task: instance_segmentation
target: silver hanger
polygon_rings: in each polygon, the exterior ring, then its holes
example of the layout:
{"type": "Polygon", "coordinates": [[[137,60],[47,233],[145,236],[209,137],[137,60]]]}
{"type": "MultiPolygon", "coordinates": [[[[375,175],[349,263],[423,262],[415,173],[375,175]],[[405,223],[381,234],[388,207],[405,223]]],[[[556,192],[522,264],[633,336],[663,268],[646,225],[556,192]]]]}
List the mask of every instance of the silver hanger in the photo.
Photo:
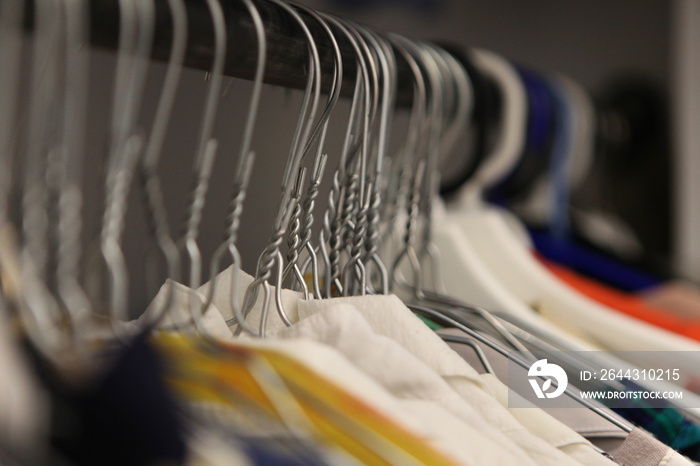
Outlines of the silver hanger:
{"type": "MultiPolygon", "coordinates": [[[[342,285],[340,281],[340,251],[342,250],[341,239],[342,224],[341,220],[342,212],[342,205],[344,198],[344,189],[341,185],[340,180],[345,178],[347,154],[347,150],[352,136],[351,129],[358,109],[362,90],[361,70],[359,66],[355,78],[355,86],[352,99],[349,118],[338,168],[332,176],[332,184],[328,199],[328,205],[323,217],[322,229],[319,235],[319,250],[324,266],[324,283],[323,296],[327,298],[332,297],[332,287],[335,286],[338,291],[342,292],[342,285]]],[[[360,60],[358,57],[358,65],[360,60]]]]}
{"type": "MultiPolygon", "coordinates": [[[[473,91],[469,77],[459,62],[450,54],[439,47],[429,46],[425,49],[432,54],[448,81],[454,85],[453,93],[445,94],[444,102],[454,102],[454,108],[452,122],[444,125],[445,129],[440,136],[440,152],[449,153],[460,135],[469,127],[473,100],[473,91]]],[[[431,228],[432,216],[430,210],[426,214],[426,226],[427,234],[424,234],[422,248],[419,257],[428,259],[424,262],[429,265],[432,278],[433,291],[443,292],[445,288],[442,278],[440,266],[440,254],[438,249],[431,239],[431,228]]],[[[428,198],[432,210],[432,200],[437,194],[438,182],[437,177],[433,179],[432,191],[428,198]]],[[[445,91],[452,90],[452,86],[444,86],[445,91]]]]}
{"type": "Polygon", "coordinates": [[[50,258],[49,238],[50,222],[48,180],[49,157],[55,158],[56,149],[53,143],[55,134],[59,132],[60,121],[56,114],[61,111],[56,98],[59,88],[59,84],[61,21],[61,11],[57,2],[44,2],[35,9],[35,19],[36,27],[32,58],[32,72],[30,84],[29,117],[27,136],[27,152],[25,160],[22,205],[22,221],[25,258],[31,261],[38,277],[49,287],[53,286],[49,281],[48,269],[50,258]]]}
{"type": "MultiPolygon", "coordinates": [[[[533,362],[525,360],[488,338],[462,324],[450,317],[446,316],[439,312],[419,305],[410,304],[408,307],[420,314],[456,328],[464,332],[472,338],[505,356],[523,368],[528,369],[533,362]]],[[[581,398],[578,394],[567,388],[564,393],[585,407],[591,410],[626,432],[630,433],[633,428],[615,416],[610,415],[607,411],[602,410],[596,405],[585,399],[581,398]]]]}
{"type": "Polygon", "coordinates": [[[379,254],[380,240],[381,195],[383,180],[383,171],[388,144],[390,127],[393,115],[396,91],[396,82],[397,78],[395,58],[392,49],[384,39],[370,30],[359,26],[358,31],[365,36],[366,40],[371,44],[380,64],[382,89],[379,93],[381,97],[381,107],[377,135],[376,153],[374,157],[372,170],[370,176],[372,187],[369,204],[366,246],[364,261],[373,264],[379,277],[379,289],[381,294],[389,293],[389,282],[387,270],[379,254]]]}
{"type": "MultiPolygon", "coordinates": [[[[440,273],[439,261],[439,252],[432,240],[433,200],[438,194],[439,184],[438,163],[443,147],[445,133],[450,129],[454,131],[454,124],[450,126],[448,119],[449,115],[448,110],[450,103],[469,100],[471,96],[457,95],[454,70],[450,70],[442,55],[431,46],[424,43],[420,48],[427,67],[432,70],[430,74],[435,96],[431,120],[433,124],[430,129],[428,143],[429,170],[425,183],[422,207],[422,233],[418,256],[423,265],[422,270],[429,273],[432,283],[432,290],[444,290],[440,273]]],[[[464,131],[466,125],[457,129],[464,131]]],[[[468,117],[463,111],[461,116],[468,117]]],[[[467,107],[464,103],[460,107],[467,107]]]]}
{"type": "MultiPolygon", "coordinates": [[[[180,258],[177,246],[170,233],[167,218],[167,214],[157,170],[176,95],[185,55],[188,35],[187,10],[183,0],[167,0],[172,20],[173,37],[165,76],[149,138],[145,146],[144,156],[139,167],[140,177],[150,232],[155,241],[155,245],[165,259],[168,278],[176,282],[180,281],[180,258]]],[[[156,311],[151,319],[150,325],[156,325],[172,307],[173,287],[168,285],[168,295],[162,309],[156,311]]],[[[154,254],[150,246],[146,259],[146,267],[147,271],[156,269],[154,254]]]]}
{"type": "Polygon", "coordinates": [[[488,358],[479,344],[472,338],[454,335],[440,334],[440,338],[445,342],[463,344],[472,348],[477,356],[480,362],[486,371],[486,372],[495,376],[495,372],[488,358]]]}
{"type": "Polygon", "coordinates": [[[120,33],[115,86],[114,90],[111,132],[112,139],[108,159],[108,169],[106,181],[106,203],[100,241],[100,249],[107,268],[110,283],[109,304],[112,326],[117,336],[121,338],[124,331],[118,323],[127,320],[128,295],[128,273],[121,245],[121,238],[126,210],[126,203],[133,175],[142,147],[142,137],[135,135],[135,125],[140,107],[155,26],[153,1],[120,0],[120,33]]]}
{"type": "Polygon", "coordinates": [[[57,223],[55,227],[56,245],[56,294],[70,317],[74,342],[78,344],[80,338],[85,338],[88,334],[91,323],[91,304],[80,282],[82,214],[82,199],[81,178],[84,155],[84,145],[87,117],[87,94],[89,75],[88,51],[85,46],[89,39],[88,35],[89,21],[87,5],[84,0],[61,0],[61,4],[65,21],[65,57],[63,69],[62,133],[57,161],[53,168],[56,172],[51,178],[55,177],[57,186],[50,182],[49,187],[56,189],[56,211],[57,223]]]}
{"type": "MultiPolygon", "coordinates": [[[[330,114],[338,100],[342,83],[343,71],[342,56],[334,34],[324,19],[313,10],[303,5],[292,2],[294,7],[306,13],[319,23],[331,42],[334,58],[334,68],[333,79],[328,103],[320,120],[309,140],[305,152],[309,150],[312,144],[318,139],[318,147],[312,170],[311,181],[307,190],[299,215],[303,214],[303,218],[298,236],[298,245],[295,249],[297,258],[302,248],[306,248],[309,258],[308,262],[312,267],[312,282],[315,298],[321,298],[322,294],[319,279],[318,261],[315,250],[311,242],[311,230],[313,223],[313,210],[319,191],[320,183],[327,161],[327,156],[323,154],[323,150],[330,114]]],[[[303,277],[306,264],[300,269],[296,267],[296,259],[288,256],[288,266],[293,265],[299,281],[303,281],[303,277]]],[[[290,243],[296,242],[291,236],[291,225],[290,227],[290,243]]],[[[291,223],[294,223],[295,216],[293,213],[291,223]]],[[[294,247],[290,245],[290,252],[294,247]]]]}
{"type": "MultiPolygon", "coordinates": [[[[416,245],[418,237],[421,197],[426,195],[424,184],[428,177],[424,174],[428,166],[428,160],[419,158],[408,200],[408,211],[405,235],[404,247],[394,261],[392,269],[392,278],[399,284],[398,271],[402,261],[406,260],[410,266],[414,279],[411,288],[415,298],[420,302],[425,302],[445,308],[459,309],[465,312],[476,314],[486,321],[497,333],[514,347],[526,354],[530,353],[500,322],[484,309],[476,307],[469,306],[447,297],[425,291],[423,285],[423,279],[420,258],[416,245]]],[[[419,64],[422,58],[430,58],[429,54],[421,56],[419,47],[400,37],[395,36],[394,40],[398,47],[413,69],[417,84],[420,85],[422,73],[431,73],[431,88],[440,87],[439,81],[440,77],[434,72],[437,68],[435,62],[424,64],[422,70],[419,64]],[[433,72],[427,71],[432,67],[433,72]]],[[[433,112],[440,111],[438,99],[437,104],[432,107],[433,112]]],[[[437,94],[442,91],[433,88],[431,93],[425,95],[437,94]]],[[[428,189],[427,196],[434,195],[434,191],[428,189]]],[[[420,131],[423,135],[426,131],[420,131]]]]}
{"type": "Polygon", "coordinates": [[[418,256],[415,247],[418,231],[420,197],[427,161],[420,157],[420,148],[426,139],[427,115],[429,97],[426,79],[413,50],[408,40],[396,35],[390,35],[389,38],[408,64],[413,74],[414,82],[414,105],[412,109],[410,124],[413,137],[397,161],[394,176],[398,179],[393,185],[397,191],[397,196],[406,196],[403,202],[397,197],[395,210],[390,214],[391,224],[399,218],[398,209],[399,204],[406,209],[407,214],[403,246],[393,261],[390,274],[392,283],[401,283],[398,279],[398,272],[403,261],[407,260],[410,265],[413,275],[413,288],[422,289],[422,275],[418,256]],[[407,181],[406,176],[410,177],[407,181]]]}
{"type": "Polygon", "coordinates": [[[369,224],[369,215],[374,182],[370,169],[371,131],[379,104],[379,71],[376,63],[377,59],[373,49],[367,44],[367,40],[360,31],[361,27],[354,23],[347,21],[346,26],[350,33],[354,36],[366,59],[367,69],[370,80],[365,86],[363,116],[360,120],[360,156],[356,166],[356,172],[351,174],[346,193],[346,205],[347,219],[352,218],[353,228],[350,228],[350,223],[346,220],[346,236],[345,241],[348,252],[348,260],[343,269],[343,295],[357,294],[364,295],[368,289],[368,280],[366,267],[364,261],[369,224]],[[353,197],[357,197],[354,203],[349,202],[353,197]],[[356,195],[352,192],[356,188],[356,195]]]}
{"type": "Polygon", "coordinates": [[[253,135],[256,123],[262,89],[265,66],[267,59],[267,40],[264,25],[259,12],[251,0],[243,0],[255,29],[258,46],[255,74],[242,141],[240,146],[237,167],[233,177],[231,201],[229,205],[229,213],[227,219],[225,241],[215,250],[210,263],[210,278],[206,301],[201,312],[202,316],[211,304],[217,286],[221,261],[227,252],[232,260],[231,273],[231,291],[229,297],[229,302],[234,317],[226,321],[229,326],[244,320],[237,298],[241,260],[236,244],[237,238],[244,201],[251,175],[255,154],[251,149],[253,135]]]}
{"type": "MultiPolygon", "coordinates": [[[[372,54],[357,32],[353,32],[352,27],[332,15],[324,15],[325,19],[336,27],[349,41],[355,52],[358,66],[355,91],[351,108],[349,123],[346,132],[338,171],[333,178],[334,187],[330,195],[335,198],[329,203],[335,211],[333,220],[324,216],[324,223],[329,228],[324,228],[324,237],[320,242],[325,243],[326,233],[330,246],[330,251],[321,250],[327,261],[327,287],[326,292],[330,295],[329,285],[333,285],[339,293],[346,294],[345,284],[341,280],[341,276],[348,277],[350,258],[341,272],[341,255],[347,240],[353,237],[356,257],[358,235],[353,235],[357,226],[354,217],[358,206],[363,206],[365,194],[358,196],[364,189],[364,178],[350,168],[354,165],[360,173],[366,172],[367,165],[368,129],[370,124],[372,109],[371,96],[367,90],[370,86],[370,71],[375,74],[376,70],[368,57],[372,54]],[[353,128],[357,125],[361,126],[357,130],[360,134],[358,148],[353,148],[353,128]],[[359,149],[360,158],[355,161],[354,156],[359,149]]],[[[359,270],[360,282],[364,280],[363,264],[355,258],[354,263],[359,270]]]]}
{"type": "MultiPolygon", "coordinates": [[[[192,194],[188,217],[186,221],[186,231],[180,241],[180,245],[188,256],[189,262],[189,269],[188,286],[196,290],[202,283],[202,260],[201,253],[197,239],[212,170],[219,141],[212,137],[213,128],[220,98],[226,54],[226,46],[227,38],[226,23],[222,7],[217,0],[206,0],[211,15],[214,37],[214,56],[211,69],[207,75],[209,84],[199,136],[194,169],[196,180],[192,194]]],[[[202,314],[201,304],[197,300],[196,296],[191,295],[190,310],[197,330],[201,329],[202,314]]]]}
{"type": "MultiPolygon", "coordinates": [[[[272,275],[272,268],[277,267],[279,277],[283,268],[283,260],[279,249],[294,205],[293,193],[304,153],[303,149],[308,139],[318,104],[320,92],[320,61],[316,45],[308,28],[301,17],[292,7],[279,0],[270,0],[275,4],[289,14],[300,27],[306,39],[310,57],[309,75],[299,116],[293,138],[292,145],[285,169],[281,189],[281,196],[269,243],[259,258],[255,278],[246,290],[241,318],[237,319],[239,326],[237,332],[243,331],[260,337],[264,337],[271,294],[269,279],[272,275]],[[259,329],[255,330],[246,323],[245,318],[257,300],[259,287],[263,288],[263,306],[259,329]]],[[[284,310],[277,301],[277,310],[280,317],[286,325],[292,325],[284,310]]],[[[282,283],[278,281],[278,287],[282,283]]]]}
{"type": "Polygon", "coordinates": [[[51,123],[44,120],[53,115],[43,114],[42,110],[50,107],[50,100],[55,92],[56,56],[51,54],[55,42],[55,35],[59,33],[61,16],[56,14],[55,5],[38,5],[34,11],[34,44],[32,64],[29,137],[22,196],[22,205],[31,208],[22,218],[23,239],[15,230],[9,215],[9,198],[12,188],[12,172],[18,144],[14,136],[19,92],[19,74],[24,33],[23,26],[26,3],[21,2],[3,2],[0,6],[0,56],[7,61],[0,75],[0,95],[7,99],[0,113],[0,130],[3,137],[0,146],[0,225],[0,262],[3,288],[0,299],[9,304],[16,306],[26,334],[36,348],[50,360],[57,362],[57,349],[65,349],[70,343],[60,329],[63,315],[46,284],[45,262],[47,251],[45,241],[48,230],[46,219],[47,206],[43,177],[47,147],[38,140],[33,140],[32,135],[40,137],[51,123]]]}

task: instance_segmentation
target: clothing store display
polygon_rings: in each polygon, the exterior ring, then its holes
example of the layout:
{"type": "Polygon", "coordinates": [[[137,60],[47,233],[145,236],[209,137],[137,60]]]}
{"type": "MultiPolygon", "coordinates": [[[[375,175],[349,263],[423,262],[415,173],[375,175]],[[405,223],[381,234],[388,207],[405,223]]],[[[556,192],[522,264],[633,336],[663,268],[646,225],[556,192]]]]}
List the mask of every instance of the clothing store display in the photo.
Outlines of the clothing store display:
{"type": "MultiPolygon", "coordinates": [[[[383,384],[391,393],[402,399],[430,401],[473,428],[473,433],[461,438],[462,446],[468,437],[473,444],[467,450],[489,455],[495,450],[510,454],[513,460],[527,465],[530,458],[536,464],[566,464],[566,458],[551,449],[547,449],[540,440],[531,436],[521,428],[521,432],[516,432],[516,422],[508,424],[492,409],[487,410],[501,423],[492,428],[474,408],[476,402],[466,403],[450,385],[421,361],[414,358],[408,351],[386,337],[374,334],[368,324],[353,310],[358,307],[345,304],[324,303],[328,310],[313,309],[314,314],[302,320],[293,327],[281,330],[280,334],[311,338],[336,347],[359,367],[383,384]],[[377,359],[375,354],[382,354],[382,358],[377,359]],[[501,432],[509,432],[505,437],[501,432]],[[518,438],[519,434],[526,438],[518,438]]],[[[486,456],[472,458],[477,463],[496,462],[500,460],[486,456]]],[[[394,320],[394,325],[402,325],[394,320]]]]}
{"type": "MultiPolygon", "coordinates": [[[[696,353],[700,348],[700,344],[690,339],[641,322],[603,306],[567,287],[541,266],[523,245],[513,240],[508,226],[498,211],[483,210],[454,215],[455,219],[463,230],[476,245],[479,256],[510,290],[554,323],[593,341],[604,348],[621,351],[626,350],[628,355],[637,355],[636,351],[645,358],[654,351],[666,351],[687,352],[688,358],[684,360],[677,359],[673,362],[687,374],[691,375],[697,372],[696,353]],[[491,239],[499,241],[500,248],[494,248],[491,239]],[[523,275],[516,272],[522,268],[523,275]]],[[[644,365],[652,365],[652,360],[629,361],[644,365]]]]}
{"type": "MultiPolygon", "coordinates": [[[[641,134],[649,112],[603,105],[581,82],[552,70],[451,39],[417,40],[288,0],[115,0],[0,1],[0,461],[3,465],[284,466],[421,465],[686,466],[700,460],[700,288],[671,273],[651,274],[574,241],[582,218],[600,218],[590,180],[607,167],[638,163],[630,151],[653,138],[641,134]],[[590,377],[597,368],[675,374],[647,380],[590,377]],[[281,101],[272,86],[290,90],[281,101]],[[655,391],[679,396],[652,400],[655,391]]],[[[639,242],[635,258],[652,263],[658,248],[639,242]]],[[[399,2],[386,8],[412,8],[399,2]]]]}

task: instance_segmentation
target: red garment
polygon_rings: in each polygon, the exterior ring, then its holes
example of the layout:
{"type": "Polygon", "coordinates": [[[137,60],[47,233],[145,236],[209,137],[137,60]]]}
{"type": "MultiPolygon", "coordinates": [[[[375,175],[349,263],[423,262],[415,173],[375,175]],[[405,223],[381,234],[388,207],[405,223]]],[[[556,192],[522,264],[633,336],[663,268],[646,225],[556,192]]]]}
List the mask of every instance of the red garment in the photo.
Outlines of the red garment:
{"type": "Polygon", "coordinates": [[[565,267],[538,257],[538,258],[548,269],[552,273],[568,285],[592,299],[613,309],[659,327],[693,339],[700,340],[700,319],[678,315],[666,309],[647,304],[643,298],[617,290],[587,277],[581,275],[565,267]]]}

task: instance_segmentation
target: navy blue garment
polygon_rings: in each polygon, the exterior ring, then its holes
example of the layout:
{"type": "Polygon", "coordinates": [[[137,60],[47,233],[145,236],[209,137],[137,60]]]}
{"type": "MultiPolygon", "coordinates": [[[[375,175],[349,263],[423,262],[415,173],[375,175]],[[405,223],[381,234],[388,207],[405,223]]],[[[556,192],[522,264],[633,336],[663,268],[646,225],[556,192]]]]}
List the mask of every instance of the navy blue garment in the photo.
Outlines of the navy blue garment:
{"type": "Polygon", "coordinates": [[[636,269],[615,259],[580,245],[569,239],[561,239],[542,229],[529,228],[529,232],[536,250],[547,259],[570,268],[582,274],[600,281],[620,290],[630,292],[638,292],[661,284],[664,279],[636,269]]]}
{"type": "Polygon", "coordinates": [[[185,463],[187,451],[183,422],[176,405],[162,378],[161,362],[158,355],[149,343],[146,335],[142,335],[120,350],[106,370],[86,387],[76,388],[64,382],[42,358],[34,352],[34,357],[43,382],[52,399],[52,421],[51,434],[53,447],[72,465],[116,465],[153,465],[160,464],[177,465],[185,463]]]}
{"type": "Polygon", "coordinates": [[[305,445],[294,439],[271,439],[263,438],[253,439],[244,437],[237,440],[238,444],[252,463],[256,465],[265,466],[327,466],[327,463],[316,453],[314,445],[305,445]]]}
{"type": "Polygon", "coordinates": [[[555,132],[555,128],[558,123],[552,98],[546,84],[539,76],[523,67],[517,66],[517,70],[527,94],[527,107],[528,112],[526,138],[518,161],[507,175],[498,183],[489,189],[488,197],[491,202],[502,205],[522,199],[527,196],[535,185],[538,178],[547,171],[555,132]]]}

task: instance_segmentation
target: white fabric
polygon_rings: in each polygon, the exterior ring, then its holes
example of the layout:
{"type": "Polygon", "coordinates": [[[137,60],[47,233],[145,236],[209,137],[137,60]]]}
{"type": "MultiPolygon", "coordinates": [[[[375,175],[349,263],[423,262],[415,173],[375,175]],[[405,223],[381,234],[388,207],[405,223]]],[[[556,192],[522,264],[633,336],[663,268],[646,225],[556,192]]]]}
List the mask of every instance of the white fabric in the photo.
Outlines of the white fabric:
{"type": "Polygon", "coordinates": [[[698,374],[697,353],[700,349],[700,343],[651,325],[608,308],[576,292],[551,275],[512,234],[501,214],[495,209],[476,209],[472,211],[461,211],[448,215],[462,228],[482,260],[507,288],[524,302],[537,309],[550,320],[567,329],[594,341],[601,346],[611,350],[626,351],[625,356],[639,358],[631,361],[644,367],[667,367],[680,368],[683,374],[698,374]],[[674,361],[664,360],[663,351],[687,352],[687,356],[681,357],[679,353],[674,354],[674,361]]]}
{"type": "MultiPolygon", "coordinates": [[[[201,293],[177,282],[167,280],[144,313],[137,321],[140,325],[159,315],[168,303],[169,293],[172,292],[170,305],[162,318],[158,323],[158,327],[171,329],[192,328],[194,323],[192,310],[195,305],[201,309],[206,302],[206,297],[201,293]]],[[[212,303],[202,316],[199,329],[212,337],[224,340],[232,338],[232,333],[229,329],[221,313],[216,306],[212,303]]]]}
{"type": "MultiPolygon", "coordinates": [[[[233,282],[232,276],[236,266],[232,265],[217,276],[212,299],[214,306],[228,319],[233,318],[233,310],[231,306],[231,294],[233,282]]],[[[281,294],[283,306],[291,322],[299,321],[297,310],[297,302],[303,297],[302,293],[284,289],[281,294]]],[[[273,332],[286,326],[276,311],[276,305],[274,299],[275,286],[270,286],[271,294],[270,310],[265,331],[273,332]]],[[[237,270],[238,285],[234,295],[236,306],[242,306],[247,287],[253,282],[253,277],[244,272],[237,270]]],[[[255,329],[259,329],[263,301],[262,296],[262,288],[260,288],[258,298],[245,321],[255,329]]],[[[210,291],[211,281],[198,288],[199,292],[206,296],[210,291]]]]}
{"type": "Polygon", "coordinates": [[[575,464],[575,461],[531,433],[524,427],[487,391],[488,387],[474,370],[416,317],[394,296],[367,296],[317,301],[299,301],[299,313],[303,320],[290,329],[283,330],[280,334],[302,335],[320,339],[337,348],[396,395],[400,397],[411,396],[435,401],[471,425],[481,425],[481,430],[499,443],[501,448],[517,446],[538,464],[575,464]],[[365,320],[357,320],[360,313],[365,320]],[[406,361],[403,367],[399,361],[406,361]]]}
{"type": "Polygon", "coordinates": [[[469,430],[447,411],[440,411],[440,407],[414,400],[400,400],[355,366],[343,355],[333,348],[307,339],[295,338],[290,340],[268,339],[249,339],[239,342],[246,345],[277,350],[301,362],[333,383],[341,387],[399,425],[423,438],[431,445],[462,464],[513,464],[514,458],[501,451],[484,457],[482,449],[472,448],[471,439],[479,439],[478,431],[469,430]]]}
{"type": "MultiPolygon", "coordinates": [[[[510,444],[517,445],[539,464],[562,464],[579,461],[588,464],[609,464],[606,458],[594,451],[588,442],[569,435],[571,430],[557,433],[553,423],[524,423],[530,432],[518,422],[516,413],[504,415],[493,409],[493,402],[503,408],[494,397],[499,389],[483,379],[419,320],[394,296],[373,296],[304,301],[300,293],[284,289],[282,295],[285,309],[293,322],[305,319],[324,310],[331,303],[351,303],[355,312],[361,313],[375,332],[393,339],[443,377],[453,389],[495,427],[508,435],[510,444]],[[565,453],[564,463],[552,459],[550,445],[558,448],[554,454],[565,453]],[[513,421],[517,427],[515,433],[506,426],[513,421]]],[[[380,404],[391,419],[398,419],[415,432],[419,432],[435,446],[460,461],[481,464],[472,457],[468,460],[460,456],[466,434],[463,430],[474,428],[434,401],[415,399],[398,399],[386,391],[386,395],[401,407],[387,408],[390,403],[387,398],[369,397],[374,401],[381,400],[380,404]]],[[[208,331],[228,339],[223,328],[230,333],[222,317],[214,318],[219,307],[225,309],[224,318],[232,315],[230,300],[232,267],[219,275],[213,299],[213,305],[203,320],[208,331]]],[[[327,373],[329,367],[338,368],[343,364],[304,360],[308,355],[304,350],[295,356],[329,378],[345,386],[363,387],[356,395],[367,401],[367,393],[373,393],[353,376],[344,379],[351,371],[344,370],[327,373]]],[[[286,327],[275,311],[273,302],[267,328],[269,332],[290,337],[301,328],[298,324],[291,329],[286,327]]],[[[253,278],[240,271],[236,304],[241,304],[247,286],[253,278]]],[[[258,299],[247,320],[251,325],[258,326],[262,299],[258,299]]],[[[686,465],[686,459],[670,449],[667,465],[686,465]]],[[[188,287],[177,287],[175,294],[183,304],[189,302],[188,287]]],[[[199,299],[203,300],[210,284],[206,284],[198,290],[199,299]]],[[[364,367],[354,367],[346,361],[355,371],[366,371],[364,367]]],[[[511,460],[521,463],[522,458],[514,459],[511,451],[511,460]]],[[[266,340],[263,344],[273,344],[273,340],[266,340]]],[[[365,376],[371,383],[377,382],[365,376]]]]}
{"type": "Polygon", "coordinates": [[[338,303],[325,310],[303,319],[292,327],[280,330],[275,336],[281,338],[310,338],[336,348],[359,369],[399,399],[408,401],[410,405],[422,407],[421,421],[433,425],[431,432],[436,438],[448,440],[454,449],[469,451],[471,464],[499,464],[503,462],[507,453],[518,464],[533,464],[527,454],[517,447],[502,433],[489,424],[432,370],[391,339],[374,333],[367,323],[352,306],[338,303]]]}
{"type": "MultiPolygon", "coordinates": [[[[613,462],[597,451],[589,441],[539,408],[533,406],[528,408],[508,408],[509,412],[531,432],[576,460],[587,465],[612,466],[613,462]]],[[[508,389],[495,375],[486,373],[481,375],[482,380],[488,385],[496,398],[504,407],[508,407],[508,389]]],[[[520,399],[519,406],[524,406],[525,401],[520,399]]],[[[517,394],[510,393],[510,397],[517,397],[517,394]]]]}
{"type": "Polygon", "coordinates": [[[696,464],[691,461],[687,458],[670,448],[663,460],[659,464],[659,466],[692,466],[696,464]]]}

